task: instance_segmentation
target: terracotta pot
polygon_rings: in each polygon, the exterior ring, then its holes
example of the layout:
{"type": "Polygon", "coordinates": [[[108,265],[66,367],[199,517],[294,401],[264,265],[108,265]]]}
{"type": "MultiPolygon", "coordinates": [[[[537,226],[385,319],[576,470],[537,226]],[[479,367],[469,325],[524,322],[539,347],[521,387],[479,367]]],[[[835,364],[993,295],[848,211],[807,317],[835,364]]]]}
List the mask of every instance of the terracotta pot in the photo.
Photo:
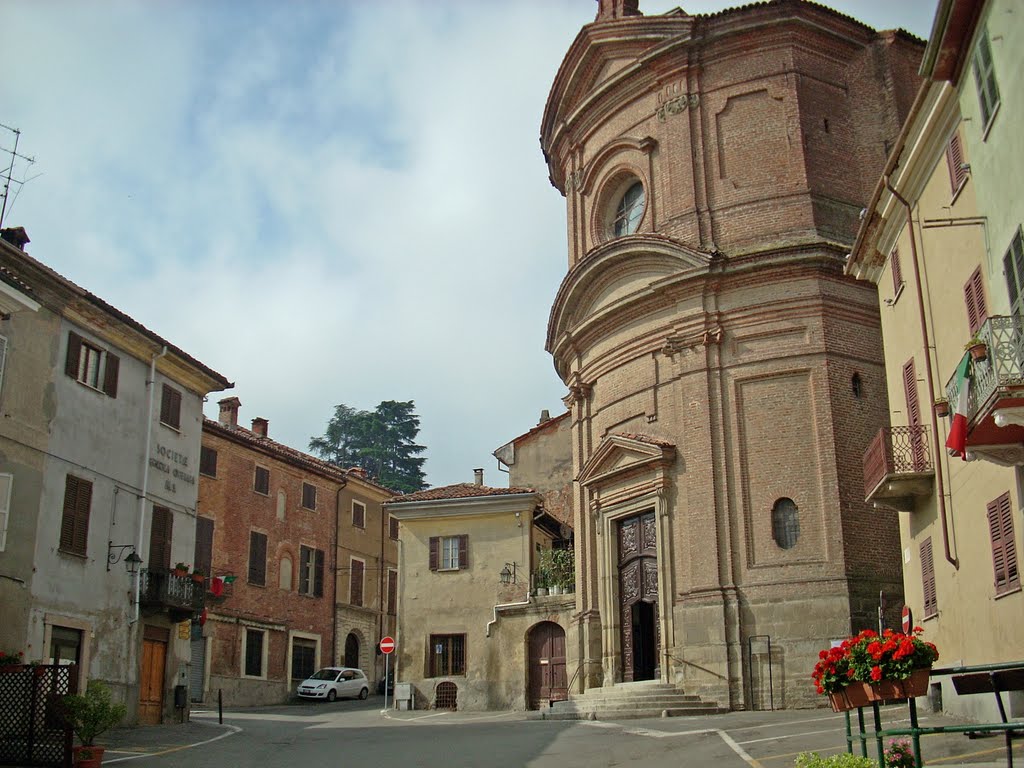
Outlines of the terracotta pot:
{"type": "Polygon", "coordinates": [[[930,668],[914,670],[909,678],[905,680],[883,680],[876,683],[867,685],[868,693],[872,700],[881,702],[890,701],[897,701],[922,696],[927,694],[930,675],[930,668]]]}
{"type": "Polygon", "coordinates": [[[950,412],[950,407],[948,401],[939,401],[934,404],[935,415],[940,418],[943,418],[948,416],[950,412]]]}
{"type": "Polygon", "coordinates": [[[987,359],[987,345],[984,343],[978,343],[967,348],[971,355],[973,361],[983,361],[987,359]]]}
{"type": "Polygon", "coordinates": [[[865,706],[871,702],[865,685],[855,680],[839,692],[828,694],[834,712],[841,712],[856,708],[865,706]]]}
{"type": "Polygon", "coordinates": [[[192,573],[192,579],[196,582],[200,584],[204,583],[206,578],[205,575],[192,573]]]}
{"type": "Polygon", "coordinates": [[[102,764],[102,757],[106,747],[94,746],[77,746],[73,748],[73,763],[76,768],[99,768],[102,764]],[[83,754],[89,755],[85,758],[83,754]]]}
{"type": "Polygon", "coordinates": [[[184,577],[188,575],[188,570],[178,569],[176,568],[172,570],[173,575],[177,577],[184,577]]]}

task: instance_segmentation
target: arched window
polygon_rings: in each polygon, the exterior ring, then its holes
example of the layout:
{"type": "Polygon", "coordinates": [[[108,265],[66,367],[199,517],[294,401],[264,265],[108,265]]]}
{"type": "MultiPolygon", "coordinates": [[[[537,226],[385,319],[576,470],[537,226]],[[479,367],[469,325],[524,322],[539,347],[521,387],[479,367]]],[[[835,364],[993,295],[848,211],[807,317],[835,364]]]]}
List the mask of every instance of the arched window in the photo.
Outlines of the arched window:
{"type": "Polygon", "coordinates": [[[292,562],[289,556],[283,556],[280,561],[279,578],[279,588],[290,591],[292,588],[292,562]]]}
{"type": "Polygon", "coordinates": [[[783,497],[776,501],[772,511],[772,527],[773,537],[778,546],[783,549],[789,549],[796,545],[800,535],[798,510],[795,504],[791,499],[783,497]]]}
{"type": "Polygon", "coordinates": [[[643,214],[645,206],[645,193],[643,185],[640,181],[636,181],[625,190],[618,202],[612,228],[614,236],[618,237],[632,234],[636,232],[643,214]]]}

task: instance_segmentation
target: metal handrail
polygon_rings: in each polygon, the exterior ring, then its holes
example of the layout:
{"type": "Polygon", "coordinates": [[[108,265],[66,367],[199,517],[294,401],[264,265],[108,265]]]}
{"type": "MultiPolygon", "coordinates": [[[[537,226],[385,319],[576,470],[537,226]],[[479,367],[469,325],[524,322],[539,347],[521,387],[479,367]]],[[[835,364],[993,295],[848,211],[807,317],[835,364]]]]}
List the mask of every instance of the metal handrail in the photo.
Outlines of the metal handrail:
{"type": "MultiPolygon", "coordinates": [[[[970,422],[997,389],[1001,387],[1024,385],[1024,315],[990,316],[978,331],[977,336],[987,347],[987,357],[984,361],[973,361],[969,386],[966,418],[970,422]]],[[[945,387],[948,401],[952,404],[958,403],[960,383],[955,372],[945,387]]]]}

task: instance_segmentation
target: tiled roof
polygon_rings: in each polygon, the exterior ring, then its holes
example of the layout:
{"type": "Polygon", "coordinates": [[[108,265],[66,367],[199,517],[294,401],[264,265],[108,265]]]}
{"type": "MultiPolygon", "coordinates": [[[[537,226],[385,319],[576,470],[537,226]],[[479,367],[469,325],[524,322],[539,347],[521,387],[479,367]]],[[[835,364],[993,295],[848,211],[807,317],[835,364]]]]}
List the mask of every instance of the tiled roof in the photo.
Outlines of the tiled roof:
{"type": "Polygon", "coordinates": [[[652,436],[634,433],[616,433],[618,436],[644,443],[666,448],[674,448],[675,444],[652,436]]]}
{"type": "Polygon", "coordinates": [[[561,414],[550,418],[541,422],[525,433],[513,438],[512,442],[518,443],[523,440],[547,428],[569,416],[569,411],[566,411],[561,414]]]}
{"type": "Polygon", "coordinates": [[[347,481],[353,478],[394,495],[396,492],[386,488],[356,472],[348,470],[273,440],[268,437],[262,437],[249,429],[240,426],[230,427],[205,417],[203,427],[205,431],[251,446],[293,465],[319,473],[334,480],[347,481]]]}
{"type": "Polygon", "coordinates": [[[2,280],[12,287],[24,294],[31,296],[35,295],[31,287],[5,266],[0,266],[0,280],[2,280]]]}
{"type": "Polygon", "coordinates": [[[396,497],[386,503],[390,504],[439,500],[473,498],[535,493],[535,489],[514,487],[502,488],[497,488],[469,483],[461,483],[447,486],[432,488],[396,497]]]}

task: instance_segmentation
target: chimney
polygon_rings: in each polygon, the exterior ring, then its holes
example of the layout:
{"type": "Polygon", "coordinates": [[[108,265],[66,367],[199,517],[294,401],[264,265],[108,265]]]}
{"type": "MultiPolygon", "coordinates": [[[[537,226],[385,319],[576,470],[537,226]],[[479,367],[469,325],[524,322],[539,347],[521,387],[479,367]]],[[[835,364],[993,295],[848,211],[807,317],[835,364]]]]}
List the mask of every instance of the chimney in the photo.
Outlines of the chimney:
{"type": "Polygon", "coordinates": [[[474,481],[475,485],[479,486],[483,486],[483,482],[484,468],[477,468],[473,470],[474,474],[474,481]]]}
{"type": "Polygon", "coordinates": [[[267,438],[268,427],[269,423],[267,419],[260,417],[252,419],[252,430],[258,437],[267,438]]]}
{"type": "Polygon", "coordinates": [[[537,423],[541,424],[551,419],[549,409],[543,409],[541,412],[539,422],[537,423]]]}
{"type": "Polygon", "coordinates": [[[24,227],[13,227],[0,230],[0,239],[7,242],[23,251],[25,250],[24,246],[31,241],[30,240],[24,227]]]}
{"type": "Polygon", "coordinates": [[[639,0],[598,0],[599,9],[595,21],[599,22],[619,19],[631,16],[643,16],[642,12],[639,9],[639,0]]]}
{"type": "Polygon", "coordinates": [[[241,404],[239,398],[235,397],[228,397],[217,402],[220,408],[218,421],[221,425],[231,428],[237,428],[238,424],[238,410],[241,404]]]}
{"type": "Polygon", "coordinates": [[[365,469],[361,467],[356,466],[348,469],[348,473],[363,479],[367,479],[367,473],[365,469]]]}

